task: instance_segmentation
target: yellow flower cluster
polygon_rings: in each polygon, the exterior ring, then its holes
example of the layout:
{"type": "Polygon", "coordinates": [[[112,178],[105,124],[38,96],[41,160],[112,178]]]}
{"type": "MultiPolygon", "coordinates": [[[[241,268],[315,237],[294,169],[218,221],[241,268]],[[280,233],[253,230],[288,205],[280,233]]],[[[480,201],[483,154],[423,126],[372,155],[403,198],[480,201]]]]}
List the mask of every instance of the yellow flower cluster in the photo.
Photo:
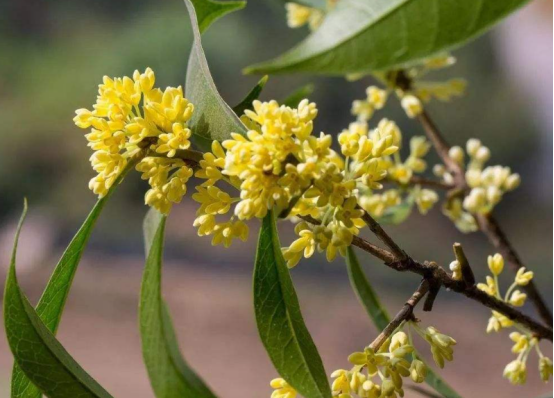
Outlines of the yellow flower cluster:
{"type": "MultiPolygon", "coordinates": [[[[539,342],[530,331],[501,314],[493,310],[487,326],[487,333],[497,332],[504,328],[514,328],[520,331],[512,331],[509,337],[514,343],[512,350],[513,354],[518,354],[517,358],[508,364],[504,371],[504,377],[508,378],[512,384],[525,384],[527,375],[526,363],[530,352],[534,349],[537,353],[539,357],[539,369],[540,375],[543,381],[548,381],[552,374],[552,363],[550,359],[544,356],[539,347],[539,342]]],[[[487,256],[488,267],[492,275],[486,276],[486,283],[479,283],[477,287],[488,294],[516,307],[523,306],[527,298],[526,294],[517,289],[520,286],[526,286],[533,279],[533,271],[526,271],[523,267],[519,269],[512,284],[502,297],[499,286],[498,277],[502,272],[504,268],[504,258],[498,253],[493,256],[487,256]]]]}
{"type": "Polygon", "coordinates": [[[314,103],[304,100],[295,108],[280,105],[275,101],[264,102],[253,101],[253,110],[246,110],[242,120],[249,129],[246,136],[233,133],[232,138],[220,144],[214,141],[211,153],[205,153],[196,176],[207,180],[192,198],[201,204],[195,224],[201,235],[211,234],[219,228],[214,215],[227,213],[234,203],[234,216],[240,220],[229,226],[225,236],[241,237],[246,234],[244,220],[264,217],[270,209],[275,208],[291,217],[312,217],[321,222],[319,226],[310,226],[306,223],[301,223],[295,228],[300,238],[283,251],[290,267],[294,266],[302,256],[310,257],[316,250],[325,252],[330,262],[339,253],[343,254],[353,238],[365,224],[361,219],[363,212],[358,206],[358,198],[362,192],[366,195],[373,190],[380,189],[392,162],[390,158],[398,149],[399,131],[393,123],[386,121],[370,131],[367,124],[363,122],[352,123],[350,127],[339,135],[338,139],[344,159],[331,149],[332,137],[322,133],[318,136],[313,135],[313,121],[318,113],[314,103]],[[240,190],[240,196],[235,198],[223,194],[214,184],[223,180],[240,190]]]}
{"type": "MultiPolygon", "coordinates": [[[[342,398],[372,398],[404,396],[403,379],[409,377],[414,383],[421,383],[425,380],[427,373],[427,366],[416,356],[411,339],[411,335],[399,330],[389,337],[381,347],[376,351],[370,347],[366,347],[364,351],[352,353],[347,360],[354,365],[350,370],[340,369],[333,372],[331,376],[334,380],[332,384],[333,395],[342,398]]],[[[452,338],[440,333],[431,326],[424,330],[413,322],[408,322],[409,327],[414,329],[422,338],[430,344],[431,350],[436,363],[442,368],[445,360],[453,360],[452,346],[457,344],[452,338]]],[[[399,328],[401,329],[407,324],[405,323],[399,328]]]]}
{"type": "MultiPolygon", "coordinates": [[[[445,203],[443,211],[449,218],[453,220],[459,229],[465,233],[477,230],[477,225],[473,215],[478,213],[485,214],[490,213],[500,201],[505,193],[516,189],[520,183],[520,175],[512,173],[509,167],[497,166],[484,167],[490,156],[490,150],[477,139],[471,139],[467,141],[465,153],[461,147],[457,146],[452,147],[449,152],[449,157],[466,170],[465,179],[470,191],[464,199],[454,198],[445,203]],[[469,159],[466,164],[466,152],[469,159]]],[[[436,165],[432,171],[447,184],[452,184],[454,180],[453,176],[441,165],[436,165]]]]}
{"type": "Polygon", "coordinates": [[[148,151],[147,156],[136,167],[142,174],[142,179],[148,179],[151,188],[145,195],[145,202],[165,214],[169,212],[172,203],[178,203],[186,191],[186,183],[192,174],[192,170],[180,159],[172,159],[178,151],[189,148],[191,131],[187,127],[187,122],[192,115],[194,107],[183,95],[182,87],[169,87],[162,91],[158,88],[154,88],[155,74],[148,67],[144,73],[135,70],[132,78],[126,77],[113,79],[105,76],[99,87],[97,99],[92,111],[85,109],[77,109],[74,121],[77,126],[86,129],[91,128],[90,133],[86,135],[90,147],[95,151],[91,158],[92,167],[99,174],[90,181],[89,188],[100,197],[105,196],[132,156],[144,149],[148,151]]]}

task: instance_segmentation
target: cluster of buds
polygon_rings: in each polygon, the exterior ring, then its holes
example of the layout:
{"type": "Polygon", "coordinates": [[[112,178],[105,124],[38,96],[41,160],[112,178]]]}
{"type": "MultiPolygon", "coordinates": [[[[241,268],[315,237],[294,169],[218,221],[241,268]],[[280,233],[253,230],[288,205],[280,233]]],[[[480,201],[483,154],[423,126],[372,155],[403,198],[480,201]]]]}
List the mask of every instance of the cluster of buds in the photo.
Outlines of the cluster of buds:
{"type": "MultiPolygon", "coordinates": [[[[504,376],[509,379],[512,384],[525,384],[527,377],[527,369],[526,364],[528,357],[533,349],[537,352],[539,359],[539,368],[541,379],[545,382],[549,380],[552,374],[552,361],[541,353],[538,339],[529,331],[522,326],[496,311],[492,311],[492,315],[488,322],[487,329],[487,333],[498,332],[502,329],[507,328],[514,328],[516,331],[511,332],[509,336],[514,343],[511,351],[518,356],[504,368],[504,376]]],[[[477,287],[488,294],[516,307],[520,307],[524,305],[527,297],[526,293],[521,292],[518,288],[529,284],[533,277],[533,271],[526,271],[523,267],[519,269],[511,286],[509,287],[504,295],[501,294],[499,284],[498,277],[502,272],[504,268],[504,258],[498,253],[493,256],[487,256],[488,267],[492,275],[486,276],[486,283],[479,283],[477,287]]]]}
{"type": "Polygon", "coordinates": [[[168,87],[163,91],[154,87],[155,75],[149,67],[144,73],[135,70],[132,78],[126,77],[112,79],[105,76],[99,90],[94,110],[78,109],[74,121],[79,128],[91,128],[91,132],[86,135],[90,147],[95,151],[91,158],[92,167],[98,174],[89,183],[90,189],[100,197],[104,196],[128,163],[129,159],[143,149],[148,151],[148,155],[136,167],[142,174],[142,179],[148,179],[151,188],[145,195],[145,202],[167,215],[173,203],[179,203],[186,191],[186,183],[192,175],[192,171],[181,159],[173,159],[177,151],[189,149],[191,132],[187,127],[187,123],[192,115],[194,107],[183,95],[182,87],[168,87]]]}
{"type": "MultiPolygon", "coordinates": [[[[455,146],[449,150],[449,157],[465,170],[465,180],[470,191],[464,198],[454,197],[445,203],[443,211],[456,225],[463,233],[477,230],[477,224],[474,217],[475,214],[489,214],[500,201],[505,193],[516,189],[520,183],[520,176],[516,173],[512,173],[509,167],[497,166],[484,166],[490,157],[490,150],[477,139],[471,139],[467,141],[465,153],[461,147],[455,146]],[[466,152],[469,158],[466,165],[466,152]]],[[[454,184],[454,177],[441,165],[436,165],[433,169],[434,174],[447,184],[454,184]]]]}
{"type": "MultiPolygon", "coordinates": [[[[367,99],[353,101],[352,113],[362,120],[367,120],[371,118],[376,110],[383,109],[389,95],[393,91],[400,100],[401,105],[409,118],[414,118],[423,112],[423,103],[428,102],[434,98],[440,101],[449,101],[454,97],[458,97],[464,94],[467,83],[462,79],[452,79],[445,82],[427,81],[422,81],[421,78],[431,71],[449,67],[455,63],[455,58],[447,53],[436,57],[430,58],[419,64],[402,71],[391,71],[388,76],[374,75],[380,80],[384,81],[388,86],[385,90],[372,85],[366,89],[367,99]],[[402,73],[405,79],[410,82],[409,86],[401,87],[395,82],[399,73],[402,73]]],[[[357,79],[359,75],[353,75],[350,79],[357,79]]]]}
{"type": "MultiPolygon", "coordinates": [[[[370,346],[361,351],[351,354],[348,359],[354,366],[349,370],[340,369],[333,372],[331,376],[334,380],[332,386],[333,395],[342,398],[371,398],[404,396],[403,379],[409,378],[416,383],[421,383],[425,380],[427,373],[427,366],[420,360],[415,352],[411,339],[411,333],[407,334],[401,330],[396,332],[386,340],[382,346],[376,351],[370,346]]],[[[445,359],[449,361],[453,360],[453,351],[452,346],[456,344],[455,340],[450,337],[440,333],[434,328],[430,327],[423,329],[413,322],[409,322],[402,325],[400,329],[407,325],[415,330],[423,339],[429,343],[433,357],[438,366],[443,367],[445,359]]]]}

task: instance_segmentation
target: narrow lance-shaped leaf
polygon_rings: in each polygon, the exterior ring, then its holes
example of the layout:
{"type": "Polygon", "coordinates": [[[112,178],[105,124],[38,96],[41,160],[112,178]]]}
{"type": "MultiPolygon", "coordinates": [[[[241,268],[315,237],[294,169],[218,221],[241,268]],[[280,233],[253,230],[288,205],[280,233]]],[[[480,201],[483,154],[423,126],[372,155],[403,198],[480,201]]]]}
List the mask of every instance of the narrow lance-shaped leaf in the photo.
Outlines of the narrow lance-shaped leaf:
{"type": "Polygon", "coordinates": [[[201,39],[201,31],[199,26],[200,22],[204,30],[218,17],[237,9],[244,7],[245,2],[235,2],[229,7],[227,2],[218,2],[206,0],[185,0],[191,22],[194,37],[193,44],[188,63],[185,90],[186,97],[194,104],[195,108],[189,126],[193,133],[193,140],[201,149],[209,151],[214,140],[222,141],[230,137],[230,133],[246,134],[246,128],[235,113],[221,97],[212,78],[202,46],[201,39]],[[196,9],[200,11],[197,16],[196,9]]]}
{"type": "MultiPolygon", "coordinates": [[[[105,197],[98,200],[83,224],[70,243],[56,266],[44,291],[36,307],[37,314],[51,332],[55,334],[59,325],[63,311],[77,268],[94,226],[105,205],[110,197],[129,170],[133,168],[136,162],[132,161],[127,166],[110,189],[105,197]]],[[[40,398],[42,394],[38,388],[34,386],[15,362],[13,368],[11,386],[11,398],[40,398]]]]}
{"type": "Polygon", "coordinates": [[[252,89],[247,95],[240,103],[233,107],[233,111],[234,111],[236,115],[241,116],[246,109],[252,109],[252,105],[253,101],[258,99],[268,79],[268,75],[262,77],[256,85],[252,89]]]}
{"type": "Polygon", "coordinates": [[[91,398],[111,398],[110,394],[103,389],[91,376],[86,373],[57,340],[40,318],[19,287],[15,267],[18,239],[27,208],[25,203],[24,211],[17,229],[11,261],[5,286],[4,301],[4,321],[8,343],[18,365],[28,378],[47,396],[53,398],[66,398],[70,397],[91,398]]]}
{"type": "Polygon", "coordinates": [[[161,289],[163,245],[166,218],[152,208],[147,215],[144,222],[144,234],[147,259],[143,276],[141,290],[139,314],[143,356],[152,386],[157,398],[216,398],[210,390],[188,365],[181,355],[168,309],[162,298],[161,289]]]}
{"type": "Polygon", "coordinates": [[[340,0],[328,14],[320,27],[303,41],[290,50],[270,61],[254,65],[246,69],[246,73],[262,73],[267,74],[301,72],[342,75],[352,73],[390,69],[434,54],[452,49],[483,33],[503,18],[527,2],[529,0],[475,0],[453,1],[429,0],[340,0]]]}
{"type": "Polygon", "coordinates": [[[274,214],[272,210],[263,220],[260,232],[256,257],[253,283],[255,316],[260,337],[265,348],[278,373],[302,395],[306,398],[331,398],[331,393],[323,363],[315,345],[304,323],[296,293],[289,272],[282,255],[276,227],[274,214]]]}
{"type": "MultiPolygon", "coordinates": [[[[390,316],[380,301],[375,291],[367,279],[362,269],[352,246],[347,249],[347,255],[346,259],[349,278],[352,287],[366,311],[378,330],[383,330],[390,322],[390,316]]],[[[432,369],[427,365],[428,372],[425,382],[436,391],[446,398],[461,398],[461,396],[456,392],[432,369]]],[[[419,354],[418,359],[422,360],[419,354]]]]}

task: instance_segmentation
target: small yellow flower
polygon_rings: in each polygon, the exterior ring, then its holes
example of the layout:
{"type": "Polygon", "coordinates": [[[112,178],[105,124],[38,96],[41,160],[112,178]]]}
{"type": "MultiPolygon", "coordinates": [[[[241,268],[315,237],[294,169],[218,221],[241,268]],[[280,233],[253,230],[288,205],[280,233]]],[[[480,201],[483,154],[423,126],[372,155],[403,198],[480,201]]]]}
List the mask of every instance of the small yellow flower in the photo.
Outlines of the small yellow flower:
{"type": "Polygon", "coordinates": [[[487,260],[489,269],[490,270],[492,274],[497,276],[500,275],[504,267],[504,260],[502,255],[498,253],[497,253],[493,256],[488,256],[487,260]]]}
{"type": "Polygon", "coordinates": [[[367,101],[376,109],[382,109],[386,103],[387,97],[387,91],[379,88],[375,86],[371,86],[366,89],[367,101]]]}
{"type": "Polygon", "coordinates": [[[513,347],[512,348],[512,352],[515,353],[520,353],[526,351],[529,347],[529,340],[528,336],[525,335],[518,332],[512,332],[509,336],[511,340],[515,343],[513,347]]]}
{"type": "Polygon", "coordinates": [[[427,368],[425,364],[421,361],[417,359],[414,359],[411,364],[410,369],[410,378],[416,383],[420,383],[424,382],[427,374],[427,368]]]}
{"type": "Polygon", "coordinates": [[[452,346],[456,345],[456,341],[451,337],[438,332],[434,327],[428,327],[425,334],[425,338],[431,346],[431,350],[433,358],[435,362],[440,368],[444,368],[444,360],[453,361],[453,350],[452,346]]]}
{"type": "Polygon", "coordinates": [[[295,398],[297,395],[297,391],[291,386],[282,378],[276,378],[271,381],[270,384],[273,389],[275,389],[272,394],[270,398],[295,398]]]}
{"type": "Polygon", "coordinates": [[[513,326],[514,322],[505,316],[496,311],[492,311],[492,315],[489,319],[489,321],[486,329],[487,333],[491,333],[492,331],[499,332],[503,328],[507,328],[513,326]]]}
{"type": "Polygon", "coordinates": [[[514,306],[519,307],[524,305],[527,297],[527,295],[518,290],[515,290],[511,295],[509,301],[510,304],[514,306]]]}
{"type": "Polygon", "coordinates": [[[191,135],[190,129],[184,127],[183,123],[174,123],[172,127],[172,133],[164,133],[159,136],[159,143],[156,147],[156,153],[167,153],[167,157],[174,157],[177,150],[184,150],[190,148],[190,143],[189,139],[191,135]]]}
{"type": "Polygon", "coordinates": [[[531,271],[527,271],[526,273],[525,267],[520,267],[522,268],[519,268],[516,274],[515,281],[518,285],[523,286],[525,286],[529,284],[529,283],[532,279],[534,275],[535,274],[531,271]]]}
{"type": "Polygon", "coordinates": [[[551,377],[553,373],[553,365],[552,361],[548,358],[544,356],[541,356],[539,360],[539,370],[541,379],[545,382],[548,382],[551,377]]]}
{"type": "Polygon", "coordinates": [[[439,199],[438,194],[434,191],[427,189],[422,189],[415,193],[415,201],[421,214],[427,214],[428,212],[434,205],[439,199]]]}
{"type": "Polygon", "coordinates": [[[449,267],[452,272],[452,279],[460,281],[461,279],[462,281],[461,264],[459,263],[460,262],[456,260],[451,262],[449,267]]]}
{"type": "Polygon", "coordinates": [[[511,383],[515,385],[521,385],[525,384],[527,376],[526,363],[518,359],[516,359],[508,364],[505,368],[503,373],[504,377],[508,378],[511,383]]]}
{"type": "Polygon", "coordinates": [[[421,102],[418,98],[413,95],[408,94],[403,96],[401,100],[401,105],[409,118],[414,118],[423,112],[423,106],[421,102]]]}
{"type": "Polygon", "coordinates": [[[366,121],[370,119],[373,115],[375,109],[373,105],[369,101],[365,100],[353,100],[351,111],[352,115],[357,116],[359,121],[366,121]]]}

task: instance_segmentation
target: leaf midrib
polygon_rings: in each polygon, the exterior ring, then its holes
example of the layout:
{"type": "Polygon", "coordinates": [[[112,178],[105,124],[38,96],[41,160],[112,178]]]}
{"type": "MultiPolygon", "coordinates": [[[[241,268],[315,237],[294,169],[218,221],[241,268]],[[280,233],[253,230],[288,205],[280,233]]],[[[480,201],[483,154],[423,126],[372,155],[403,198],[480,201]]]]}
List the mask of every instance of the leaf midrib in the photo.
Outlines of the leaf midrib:
{"type": "MultiPolygon", "coordinates": [[[[283,293],[282,284],[283,286],[282,271],[278,269],[277,270],[280,283],[280,288],[285,306],[286,310],[286,318],[294,338],[294,343],[298,348],[301,354],[302,359],[305,364],[304,366],[308,368],[308,374],[316,387],[320,397],[325,398],[316,379],[312,375],[313,368],[310,366],[310,362],[307,358],[302,347],[299,343],[298,335],[297,334],[287,306],[287,301],[283,293]]],[[[280,245],[277,239],[276,229],[276,225],[273,210],[271,214],[272,227],[271,225],[272,230],[271,243],[273,254],[277,264],[278,255],[281,255],[281,252],[277,253],[277,249],[280,245]]]]}

